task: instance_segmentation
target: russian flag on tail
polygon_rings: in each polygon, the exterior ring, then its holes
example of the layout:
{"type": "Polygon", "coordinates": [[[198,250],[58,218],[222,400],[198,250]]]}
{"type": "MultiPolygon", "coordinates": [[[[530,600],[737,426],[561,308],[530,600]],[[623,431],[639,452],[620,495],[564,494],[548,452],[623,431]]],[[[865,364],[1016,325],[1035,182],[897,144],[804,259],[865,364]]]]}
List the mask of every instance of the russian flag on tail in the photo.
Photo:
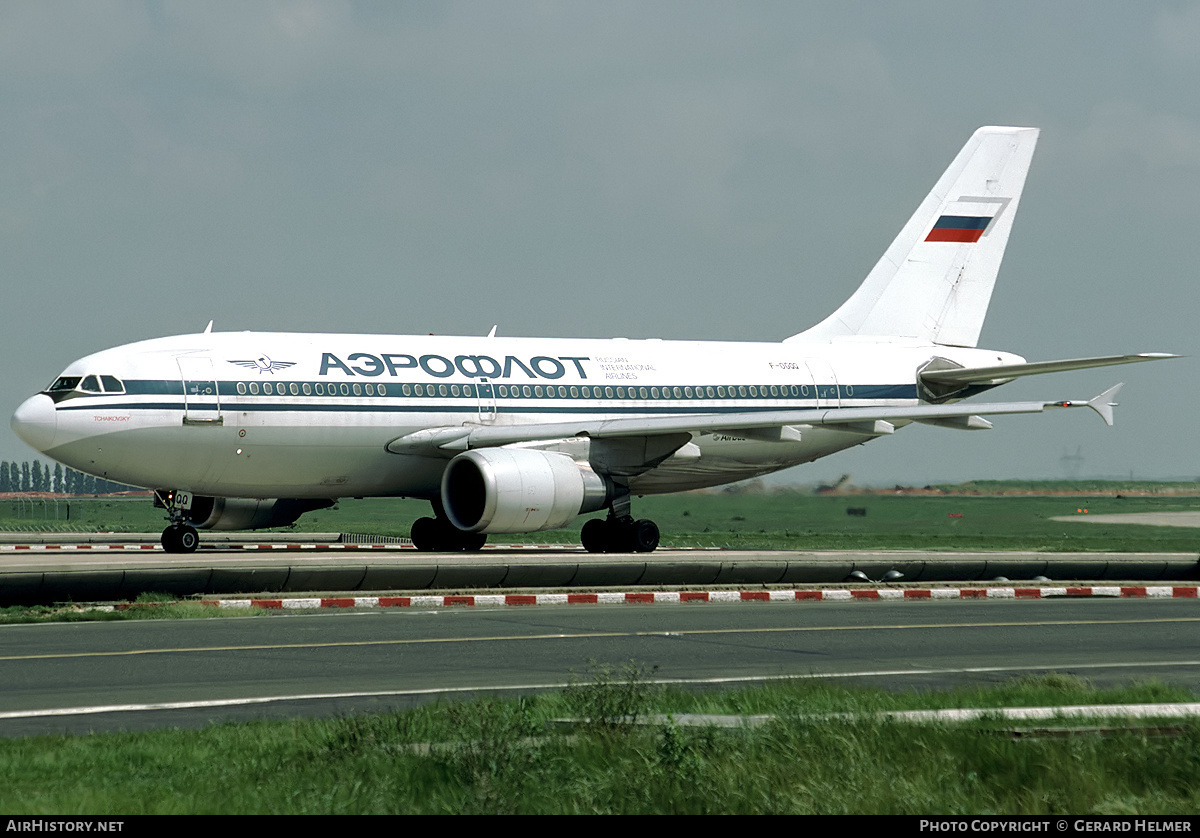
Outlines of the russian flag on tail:
{"type": "Polygon", "coordinates": [[[937,221],[925,240],[929,242],[942,242],[973,243],[979,240],[992,220],[992,217],[943,215],[937,221]]]}

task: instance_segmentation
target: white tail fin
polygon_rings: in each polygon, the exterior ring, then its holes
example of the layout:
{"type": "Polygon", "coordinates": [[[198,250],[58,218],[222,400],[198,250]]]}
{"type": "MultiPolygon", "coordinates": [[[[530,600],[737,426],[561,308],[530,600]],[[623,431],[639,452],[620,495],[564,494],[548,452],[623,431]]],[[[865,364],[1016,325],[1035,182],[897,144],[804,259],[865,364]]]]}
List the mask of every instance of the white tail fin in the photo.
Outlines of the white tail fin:
{"type": "Polygon", "coordinates": [[[1035,128],[983,127],[976,131],[855,293],[827,319],[788,341],[824,341],[851,335],[912,338],[937,344],[976,347],[1039,133],[1035,128]]]}

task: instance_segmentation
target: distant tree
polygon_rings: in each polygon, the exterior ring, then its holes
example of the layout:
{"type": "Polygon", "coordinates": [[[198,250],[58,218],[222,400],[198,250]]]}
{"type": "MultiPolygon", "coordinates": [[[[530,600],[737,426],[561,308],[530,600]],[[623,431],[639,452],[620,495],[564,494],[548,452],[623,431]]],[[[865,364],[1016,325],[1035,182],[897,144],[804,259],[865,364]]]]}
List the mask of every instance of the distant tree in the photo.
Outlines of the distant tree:
{"type": "Polygon", "coordinates": [[[44,472],[40,460],[36,459],[32,461],[31,470],[31,490],[35,492],[41,492],[45,491],[45,487],[43,479],[44,472]]]}
{"type": "Polygon", "coordinates": [[[31,475],[30,464],[28,461],[24,461],[21,465],[21,478],[20,491],[25,492],[31,492],[31,475]]]}
{"type": "Polygon", "coordinates": [[[63,493],[63,472],[61,464],[56,463],[54,467],[51,491],[55,493],[63,493]]]}
{"type": "Polygon", "coordinates": [[[0,464],[0,492],[10,492],[9,463],[3,460],[0,464]]]}

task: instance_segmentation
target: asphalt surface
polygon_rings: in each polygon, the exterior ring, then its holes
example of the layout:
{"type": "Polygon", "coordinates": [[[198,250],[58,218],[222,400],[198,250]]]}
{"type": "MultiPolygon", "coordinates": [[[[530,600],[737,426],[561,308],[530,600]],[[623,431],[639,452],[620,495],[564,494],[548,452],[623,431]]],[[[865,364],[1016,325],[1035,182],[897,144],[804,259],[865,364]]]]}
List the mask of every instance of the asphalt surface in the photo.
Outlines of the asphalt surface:
{"type": "Polygon", "coordinates": [[[552,606],[531,608],[403,609],[213,619],[0,626],[0,736],[202,726],[216,721],[340,714],[407,706],[437,697],[538,689],[567,683],[575,672],[586,679],[589,660],[619,665],[633,659],[659,679],[701,685],[785,677],[836,679],[900,689],[997,682],[1029,673],[1069,672],[1101,684],[1155,679],[1200,690],[1200,599],[1164,600],[963,601],[552,606]]]}

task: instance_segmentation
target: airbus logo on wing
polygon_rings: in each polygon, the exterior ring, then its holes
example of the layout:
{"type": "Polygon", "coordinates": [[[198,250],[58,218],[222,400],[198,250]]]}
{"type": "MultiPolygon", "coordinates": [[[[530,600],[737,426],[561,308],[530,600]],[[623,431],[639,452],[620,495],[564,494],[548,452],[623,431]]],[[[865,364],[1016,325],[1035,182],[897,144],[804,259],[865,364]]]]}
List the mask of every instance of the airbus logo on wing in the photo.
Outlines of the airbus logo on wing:
{"type": "Polygon", "coordinates": [[[228,363],[238,365],[250,369],[257,369],[260,375],[265,372],[269,372],[273,374],[277,371],[285,370],[295,365],[296,362],[286,362],[274,361],[264,354],[252,360],[229,360],[228,363]]]}

